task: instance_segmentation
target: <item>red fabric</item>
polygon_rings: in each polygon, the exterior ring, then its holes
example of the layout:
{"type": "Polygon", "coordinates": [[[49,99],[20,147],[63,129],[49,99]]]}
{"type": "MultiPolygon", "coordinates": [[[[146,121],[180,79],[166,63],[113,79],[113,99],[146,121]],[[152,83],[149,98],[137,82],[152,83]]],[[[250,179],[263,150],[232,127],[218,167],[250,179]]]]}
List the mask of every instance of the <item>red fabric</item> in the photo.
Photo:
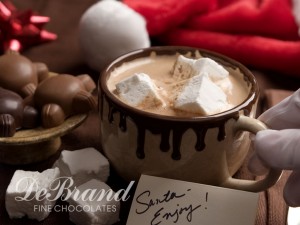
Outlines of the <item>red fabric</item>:
{"type": "Polygon", "coordinates": [[[286,41],[258,36],[234,35],[205,31],[177,29],[162,37],[162,40],[171,45],[183,45],[206,48],[223,54],[235,59],[248,66],[259,68],[270,69],[294,76],[300,77],[300,68],[299,64],[300,60],[300,41],[286,41]]]}
{"type": "Polygon", "coordinates": [[[225,3],[229,1],[222,0],[223,4],[216,11],[203,15],[196,15],[190,20],[185,22],[186,27],[197,30],[205,30],[223,32],[228,33],[249,34],[267,36],[282,39],[294,40],[299,38],[297,31],[297,26],[291,10],[291,3],[287,0],[266,0],[262,1],[250,0],[238,0],[230,1],[231,3],[226,5],[225,3]]]}
{"type": "Polygon", "coordinates": [[[298,28],[292,14],[292,8],[290,0],[186,0],[182,1],[174,0],[125,0],[123,1],[146,18],[149,34],[159,40],[162,44],[171,45],[182,45],[203,48],[219,52],[235,59],[246,65],[254,68],[274,71],[292,76],[300,77],[300,69],[299,65],[300,53],[300,39],[297,32],[298,28]]]}
{"type": "Polygon", "coordinates": [[[180,25],[189,19],[191,15],[200,14],[210,11],[216,8],[217,4],[217,0],[180,0],[124,0],[127,5],[131,7],[144,16],[147,21],[147,28],[150,35],[158,35],[170,29],[180,25]]]}

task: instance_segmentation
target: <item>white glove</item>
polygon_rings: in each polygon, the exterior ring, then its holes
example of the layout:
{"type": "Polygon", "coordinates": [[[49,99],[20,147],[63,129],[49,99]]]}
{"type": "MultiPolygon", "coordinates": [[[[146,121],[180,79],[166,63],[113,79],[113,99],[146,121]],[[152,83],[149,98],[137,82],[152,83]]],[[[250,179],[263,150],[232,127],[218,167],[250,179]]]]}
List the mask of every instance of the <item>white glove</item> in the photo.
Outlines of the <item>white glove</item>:
{"type": "Polygon", "coordinates": [[[270,129],[258,132],[254,140],[254,144],[255,154],[249,162],[249,169],[253,172],[260,175],[267,171],[267,167],[285,170],[293,170],[293,171],[286,184],[284,190],[284,198],[288,205],[293,206],[300,206],[300,88],[294,94],[268,110],[261,115],[258,119],[265,123],[270,129]],[[263,163],[258,163],[259,161],[263,163]]]}

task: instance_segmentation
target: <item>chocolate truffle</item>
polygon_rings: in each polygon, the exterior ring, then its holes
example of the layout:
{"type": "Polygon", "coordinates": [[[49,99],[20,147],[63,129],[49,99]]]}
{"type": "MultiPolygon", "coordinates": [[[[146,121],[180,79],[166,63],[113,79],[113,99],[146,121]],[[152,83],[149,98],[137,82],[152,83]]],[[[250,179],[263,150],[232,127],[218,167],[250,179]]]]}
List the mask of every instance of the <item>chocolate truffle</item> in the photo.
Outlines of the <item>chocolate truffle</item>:
{"type": "Polygon", "coordinates": [[[22,97],[15,93],[9,90],[0,87],[0,137],[10,137],[14,135],[17,129],[23,128],[32,128],[37,126],[38,118],[38,114],[37,110],[30,106],[26,106],[22,97]]]}
{"type": "Polygon", "coordinates": [[[49,128],[57,126],[63,123],[66,118],[72,115],[81,113],[85,113],[91,110],[96,109],[97,105],[96,101],[92,95],[91,92],[96,86],[93,80],[87,75],[81,75],[76,77],[71,75],[63,74],[58,75],[50,77],[41,82],[37,87],[34,96],[34,101],[37,107],[41,111],[42,127],[49,128]]]}
{"type": "Polygon", "coordinates": [[[17,52],[9,51],[0,57],[0,86],[4,88],[12,91],[17,93],[23,97],[31,96],[34,92],[39,80],[44,79],[48,73],[48,69],[46,65],[42,63],[33,63],[27,58],[21,55],[17,52]]]}

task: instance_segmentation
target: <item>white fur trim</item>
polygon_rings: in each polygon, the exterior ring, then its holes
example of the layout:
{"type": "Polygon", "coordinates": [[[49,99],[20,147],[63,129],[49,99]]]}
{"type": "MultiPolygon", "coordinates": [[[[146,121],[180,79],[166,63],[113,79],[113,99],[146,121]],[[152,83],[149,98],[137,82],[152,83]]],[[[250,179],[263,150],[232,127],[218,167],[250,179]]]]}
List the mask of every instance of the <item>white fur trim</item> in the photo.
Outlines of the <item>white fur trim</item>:
{"type": "Polygon", "coordinates": [[[292,0],[292,7],[293,7],[292,9],[293,15],[297,24],[299,29],[298,28],[298,33],[300,37],[300,0],[292,0]]]}

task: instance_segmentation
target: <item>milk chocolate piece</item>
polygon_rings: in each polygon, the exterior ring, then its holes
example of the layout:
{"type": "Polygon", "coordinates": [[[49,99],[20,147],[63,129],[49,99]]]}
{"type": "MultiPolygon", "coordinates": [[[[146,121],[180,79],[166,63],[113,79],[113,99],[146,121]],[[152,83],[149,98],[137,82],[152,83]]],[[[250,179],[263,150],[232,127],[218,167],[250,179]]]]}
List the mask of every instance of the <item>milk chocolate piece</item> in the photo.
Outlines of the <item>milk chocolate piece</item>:
{"type": "Polygon", "coordinates": [[[53,104],[47,104],[43,106],[41,116],[42,114],[42,123],[44,127],[54,127],[59,125],[63,123],[66,117],[63,110],[62,109],[59,105],[55,104],[51,103],[53,104]]]}
{"type": "Polygon", "coordinates": [[[39,76],[45,78],[48,69],[45,64],[37,64],[33,63],[27,58],[21,55],[17,52],[12,51],[8,51],[8,52],[0,57],[0,86],[4,88],[15,92],[24,97],[28,96],[33,94],[37,85],[39,80],[39,76]]]}
{"type": "Polygon", "coordinates": [[[49,74],[49,71],[47,65],[43,63],[37,62],[35,63],[34,63],[37,73],[38,77],[38,81],[39,83],[45,79],[48,78],[49,74]]]}
{"type": "Polygon", "coordinates": [[[0,137],[8,137],[13,136],[17,129],[20,129],[21,127],[32,128],[37,126],[38,114],[37,110],[30,106],[25,106],[24,101],[18,94],[6,89],[0,87],[0,137]]]}
{"type": "Polygon", "coordinates": [[[48,128],[57,126],[61,124],[68,117],[75,114],[81,113],[85,113],[91,110],[96,109],[97,105],[96,101],[90,92],[95,85],[93,81],[90,77],[84,76],[84,82],[82,81],[82,77],[80,78],[70,75],[65,74],[61,74],[56,76],[50,77],[41,82],[38,86],[35,92],[34,97],[34,101],[39,110],[42,112],[42,126],[48,128]]]}
{"type": "Polygon", "coordinates": [[[93,91],[96,87],[96,84],[92,81],[94,80],[91,80],[90,76],[86,74],[81,74],[83,75],[79,75],[76,77],[82,81],[84,85],[86,90],[89,92],[93,91]]]}

